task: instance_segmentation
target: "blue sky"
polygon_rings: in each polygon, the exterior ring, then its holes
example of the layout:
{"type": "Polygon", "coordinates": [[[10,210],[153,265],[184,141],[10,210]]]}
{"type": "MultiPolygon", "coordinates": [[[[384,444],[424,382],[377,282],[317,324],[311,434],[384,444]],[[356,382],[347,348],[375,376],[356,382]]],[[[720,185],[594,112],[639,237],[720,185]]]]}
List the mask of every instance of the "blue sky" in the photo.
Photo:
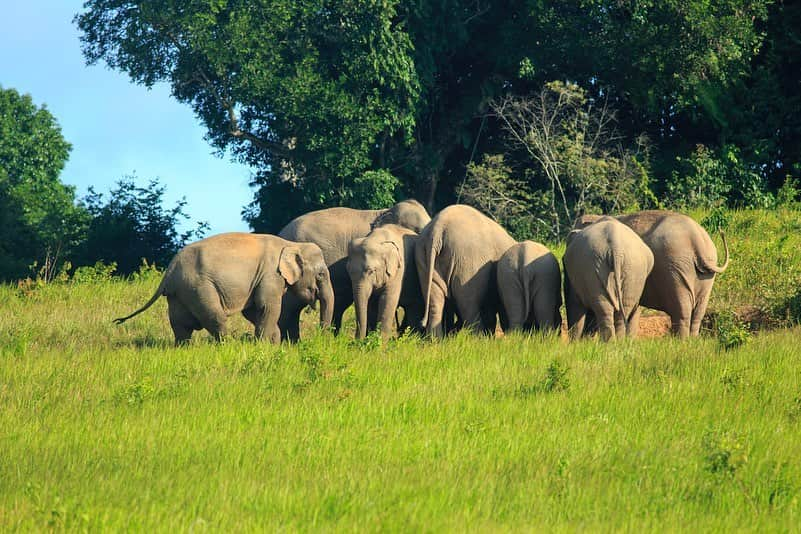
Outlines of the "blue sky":
{"type": "Polygon", "coordinates": [[[149,89],[131,83],[125,74],[110,70],[103,64],[87,67],[80,50],[79,32],[72,22],[73,15],[82,10],[82,0],[3,0],[3,15],[0,19],[0,86],[30,94],[37,105],[45,105],[59,122],[64,136],[73,147],[69,160],[61,176],[62,182],[77,186],[77,196],[83,196],[91,184],[100,192],[107,192],[122,176],[135,173],[139,184],[145,185],[150,178],[159,178],[167,187],[166,202],[169,207],[184,196],[188,203],[185,209],[194,220],[207,220],[211,227],[210,233],[249,230],[240,215],[242,209],[253,197],[248,184],[251,174],[249,167],[215,156],[211,147],[203,138],[205,131],[188,106],[180,104],[171,98],[166,84],[149,89]]]}

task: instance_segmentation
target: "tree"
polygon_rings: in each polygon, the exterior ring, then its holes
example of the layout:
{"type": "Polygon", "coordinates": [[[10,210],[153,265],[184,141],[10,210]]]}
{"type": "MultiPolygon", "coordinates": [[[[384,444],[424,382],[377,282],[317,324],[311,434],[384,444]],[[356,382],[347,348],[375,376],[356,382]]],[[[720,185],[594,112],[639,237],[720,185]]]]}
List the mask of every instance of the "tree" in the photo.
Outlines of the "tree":
{"type": "MultiPolygon", "coordinates": [[[[209,141],[222,152],[228,150],[258,171],[254,183],[269,197],[288,195],[293,204],[281,221],[267,220],[274,231],[289,218],[312,207],[339,204],[367,207],[368,200],[356,195],[356,181],[365,178],[364,170],[386,170],[381,164],[382,140],[397,134],[409,140],[419,85],[410,55],[412,44],[396,17],[396,2],[385,0],[313,0],[308,2],[233,0],[206,2],[91,0],[86,3],[87,11],[75,18],[83,34],[84,52],[90,63],[102,59],[115,68],[128,72],[135,82],[150,86],[159,81],[170,82],[175,98],[192,106],[207,128],[209,141]]],[[[258,221],[258,211],[250,219],[258,221]]]]}
{"type": "Polygon", "coordinates": [[[35,263],[49,267],[55,262],[71,254],[79,243],[87,220],[86,213],[74,205],[74,188],[59,182],[59,175],[67,160],[71,147],[63,137],[57,121],[45,107],[37,107],[29,95],[22,95],[13,89],[0,89],[0,279],[7,280],[22,277],[29,273],[29,267],[35,263]]]}
{"type": "Polygon", "coordinates": [[[468,164],[483,154],[497,152],[501,126],[482,120],[489,102],[503,95],[530,96],[549,80],[572,80],[586,89],[590,97],[607,99],[620,111],[619,128],[631,138],[634,133],[647,132],[656,153],[688,152],[698,143],[720,142],[716,118],[721,98],[745,73],[762,37],[757,25],[765,20],[771,0],[584,0],[577,2],[510,0],[211,0],[180,2],[173,0],[87,0],[85,11],[76,17],[88,62],[102,61],[129,74],[136,83],[168,82],[177,100],[190,104],[207,128],[210,142],[256,168],[256,199],[246,214],[256,230],[275,231],[291,217],[310,209],[337,204],[365,207],[372,201],[362,195],[374,178],[382,189],[396,178],[401,184],[396,194],[414,195],[432,207],[454,200],[468,164]]]}
{"type": "Polygon", "coordinates": [[[511,154],[518,153],[517,158],[525,167],[534,171],[530,179],[531,186],[547,202],[539,208],[551,221],[551,238],[559,238],[579,214],[594,210],[613,212],[640,207],[655,200],[648,187],[648,177],[637,153],[623,147],[624,140],[617,128],[616,114],[605,99],[598,101],[588,98],[586,91],[576,85],[557,81],[548,83],[533,97],[506,96],[491,103],[492,116],[498,120],[505,135],[507,151],[511,154]]]}
{"type": "Polygon", "coordinates": [[[202,237],[208,228],[207,222],[200,222],[195,229],[181,233],[177,228],[181,219],[189,219],[184,210],[187,201],[181,200],[172,208],[163,208],[163,195],[166,189],[155,179],[150,181],[147,187],[137,187],[133,176],[127,176],[117,182],[116,188],[111,190],[107,200],[90,186],[88,195],[81,200],[91,218],[82,252],[76,259],[78,264],[91,265],[98,261],[117,263],[117,271],[121,274],[129,274],[137,270],[143,261],[165,267],[179,249],[192,240],[202,237]]]}
{"type": "Polygon", "coordinates": [[[516,177],[511,169],[506,163],[503,155],[485,155],[480,164],[472,163],[468,164],[465,181],[457,199],[478,209],[506,228],[516,240],[526,240],[546,233],[550,236],[551,225],[548,220],[541,218],[538,214],[542,198],[535,195],[526,181],[516,177]]]}

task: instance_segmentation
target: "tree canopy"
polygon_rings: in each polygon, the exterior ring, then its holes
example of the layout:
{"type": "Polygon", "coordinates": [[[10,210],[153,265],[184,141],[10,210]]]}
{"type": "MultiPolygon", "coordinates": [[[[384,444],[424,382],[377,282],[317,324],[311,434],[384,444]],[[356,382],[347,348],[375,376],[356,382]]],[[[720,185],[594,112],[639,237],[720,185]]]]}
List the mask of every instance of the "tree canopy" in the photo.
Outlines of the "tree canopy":
{"type": "Polygon", "coordinates": [[[88,0],[75,21],[81,30],[85,56],[90,63],[103,61],[141,84],[169,83],[175,98],[190,105],[206,127],[211,144],[256,168],[256,198],[245,214],[255,230],[275,231],[292,217],[310,209],[333,205],[376,207],[400,196],[415,196],[433,208],[453,201],[466,176],[468,164],[500,150],[503,124],[489,116],[489,104],[500,97],[534,95],[552,80],[565,80],[582,87],[589,101],[602,98],[618,110],[617,127],[630,142],[644,133],[650,140],[656,189],[664,189],[681,162],[703,144],[721,159],[735,146],[746,168],[774,188],[800,158],[798,118],[788,117],[788,104],[797,100],[798,16],[798,6],[770,0],[584,0],[573,2],[538,0],[199,0],[88,0]],[[754,132],[747,125],[755,120],[759,126],[754,132]]]}
{"type": "Polygon", "coordinates": [[[75,260],[79,265],[91,265],[97,262],[114,263],[118,273],[126,275],[135,272],[141,265],[143,260],[163,268],[167,266],[175,254],[189,242],[202,237],[209,226],[204,222],[199,223],[195,229],[182,232],[178,228],[181,220],[190,218],[185,212],[186,200],[181,200],[173,208],[165,208],[162,203],[166,187],[152,178],[145,187],[137,186],[133,176],[127,176],[119,180],[107,197],[90,187],[87,195],[80,202],[91,217],[81,249],[75,260]]]}
{"type": "Polygon", "coordinates": [[[46,108],[36,106],[29,95],[23,95],[13,89],[0,89],[0,277],[18,277],[27,274],[32,264],[68,254],[75,248],[86,222],[85,214],[74,204],[74,188],[59,182],[59,175],[67,160],[71,147],[62,135],[57,121],[46,108]]]}

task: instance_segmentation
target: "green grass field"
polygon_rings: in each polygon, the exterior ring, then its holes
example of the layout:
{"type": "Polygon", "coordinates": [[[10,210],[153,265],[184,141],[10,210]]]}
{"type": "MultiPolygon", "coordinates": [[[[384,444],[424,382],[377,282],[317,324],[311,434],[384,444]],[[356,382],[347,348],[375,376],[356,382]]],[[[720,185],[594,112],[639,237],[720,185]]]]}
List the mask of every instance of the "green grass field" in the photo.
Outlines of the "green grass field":
{"type": "MultiPolygon", "coordinates": [[[[438,344],[410,338],[385,343],[317,333],[298,345],[277,347],[251,341],[245,321],[236,319],[233,337],[219,346],[200,333],[188,347],[173,348],[164,299],[146,313],[120,327],[109,320],[144,303],[159,282],[156,277],[138,280],[53,284],[35,288],[0,287],[0,530],[319,530],[630,530],[793,531],[801,522],[801,328],[760,332],[742,347],[724,352],[714,336],[685,341],[668,338],[601,344],[592,340],[571,344],[555,338],[512,336],[492,340],[461,334],[438,344]]],[[[792,312],[801,261],[801,234],[792,212],[731,214],[729,236],[734,264],[718,281],[712,308],[717,311],[749,306],[792,312]],[[774,261],[764,262],[766,251],[775,253],[774,261]]]]}

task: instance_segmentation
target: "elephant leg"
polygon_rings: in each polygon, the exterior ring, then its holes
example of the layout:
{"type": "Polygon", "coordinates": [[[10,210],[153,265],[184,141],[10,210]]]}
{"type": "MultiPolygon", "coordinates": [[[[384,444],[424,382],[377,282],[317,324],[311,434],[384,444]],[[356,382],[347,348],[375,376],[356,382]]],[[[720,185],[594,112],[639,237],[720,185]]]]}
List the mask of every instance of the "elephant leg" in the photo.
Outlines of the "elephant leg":
{"type": "Polygon", "coordinates": [[[596,305],[593,311],[596,317],[600,336],[603,341],[610,341],[615,339],[616,335],[616,324],[615,311],[611,303],[602,302],[596,305]]]}
{"type": "Polygon", "coordinates": [[[193,331],[199,329],[200,325],[197,320],[185,306],[175,297],[168,297],[168,311],[169,319],[175,338],[175,345],[178,346],[188,343],[190,341],[193,331]]]}
{"type": "MultiPolygon", "coordinates": [[[[673,334],[683,339],[689,337],[690,331],[690,326],[692,315],[692,310],[689,304],[682,303],[678,303],[678,307],[670,312],[671,320],[671,330],[673,334]]],[[[689,296],[684,300],[689,300],[689,296]]]]}
{"type": "Polygon", "coordinates": [[[481,326],[481,332],[486,335],[494,336],[496,331],[498,320],[499,311],[496,305],[486,304],[480,308],[481,326]]]}
{"type": "Polygon", "coordinates": [[[709,284],[703,284],[696,298],[696,304],[691,316],[690,333],[691,336],[696,336],[700,335],[701,324],[706,312],[712,288],[711,280],[709,284]]]}
{"type": "Polygon", "coordinates": [[[391,304],[392,299],[388,291],[382,292],[377,300],[376,310],[378,323],[381,333],[384,338],[392,337],[395,331],[395,323],[396,321],[395,312],[397,308],[391,304]]]}
{"type": "Polygon", "coordinates": [[[278,323],[282,340],[289,341],[294,343],[300,340],[300,315],[305,305],[296,297],[291,292],[287,292],[282,298],[280,315],[278,323]]]}
{"type": "Polygon", "coordinates": [[[485,316],[489,316],[487,310],[482,315],[482,307],[479,299],[467,294],[463,294],[461,290],[455,290],[453,300],[456,306],[457,312],[463,323],[463,328],[468,328],[474,331],[485,328],[485,316]]]}
{"type": "Polygon", "coordinates": [[[444,330],[446,334],[449,334],[458,331],[462,326],[461,320],[457,316],[452,299],[446,299],[444,309],[444,330]]]}
{"type": "MultiPolygon", "coordinates": [[[[379,296],[374,294],[370,299],[367,304],[367,332],[375,332],[378,328],[379,316],[378,318],[379,302],[379,296]]],[[[385,294],[381,291],[381,295],[385,294]]]]}
{"type": "Polygon", "coordinates": [[[443,321],[443,314],[445,310],[445,295],[443,290],[435,284],[431,284],[429,295],[429,303],[428,318],[426,328],[426,333],[433,338],[444,338],[443,321]]]}
{"type": "Polygon", "coordinates": [[[342,319],[343,315],[346,310],[352,303],[352,297],[346,302],[339,298],[339,294],[335,298],[335,302],[334,306],[332,324],[334,330],[334,334],[338,335],[340,331],[342,323],[342,319]]]}
{"type": "Polygon", "coordinates": [[[541,288],[535,297],[533,304],[533,321],[529,319],[530,323],[537,326],[538,329],[548,332],[561,329],[561,318],[557,298],[552,298],[544,288],[541,288]]]}
{"type": "Polygon", "coordinates": [[[227,333],[227,317],[221,303],[219,293],[213,285],[209,284],[207,285],[201,285],[196,288],[196,302],[188,306],[202,327],[208,331],[216,341],[221,341],[227,333]]]}
{"type": "Polygon", "coordinates": [[[642,309],[638,304],[632,312],[627,323],[626,328],[626,333],[629,337],[634,338],[638,336],[639,324],[642,309]]]}
{"type": "Polygon", "coordinates": [[[281,342],[281,332],[278,323],[280,317],[281,301],[281,297],[273,298],[261,308],[257,310],[254,315],[255,335],[256,339],[266,339],[275,345],[281,342]]]}
{"type": "Polygon", "coordinates": [[[567,322],[569,338],[572,340],[576,340],[582,337],[584,333],[588,310],[578,298],[578,296],[567,287],[565,293],[565,300],[567,315],[567,322]]]}
{"type": "Polygon", "coordinates": [[[504,307],[500,306],[498,310],[498,317],[500,324],[501,330],[505,333],[511,330],[510,327],[510,322],[509,317],[504,307]]]}
{"type": "Polygon", "coordinates": [[[403,323],[412,333],[422,333],[421,325],[423,312],[422,306],[416,303],[414,304],[406,305],[404,308],[404,316],[403,323]]]}
{"type": "Polygon", "coordinates": [[[627,335],[627,322],[625,312],[621,310],[615,310],[613,314],[614,325],[615,335],[616,339],[624,339],[627,335]]]}
{"type": "Polygon", "coordinates": [[[504,332],[518,330],[522,329],[526,321],[526,310],[524,298],[523,294],[519,294],[514,296],[507,296],[504,298],[503,307],[507,321],[507,325],[504,326],[503,321],[501,325],[504,332]]]}

